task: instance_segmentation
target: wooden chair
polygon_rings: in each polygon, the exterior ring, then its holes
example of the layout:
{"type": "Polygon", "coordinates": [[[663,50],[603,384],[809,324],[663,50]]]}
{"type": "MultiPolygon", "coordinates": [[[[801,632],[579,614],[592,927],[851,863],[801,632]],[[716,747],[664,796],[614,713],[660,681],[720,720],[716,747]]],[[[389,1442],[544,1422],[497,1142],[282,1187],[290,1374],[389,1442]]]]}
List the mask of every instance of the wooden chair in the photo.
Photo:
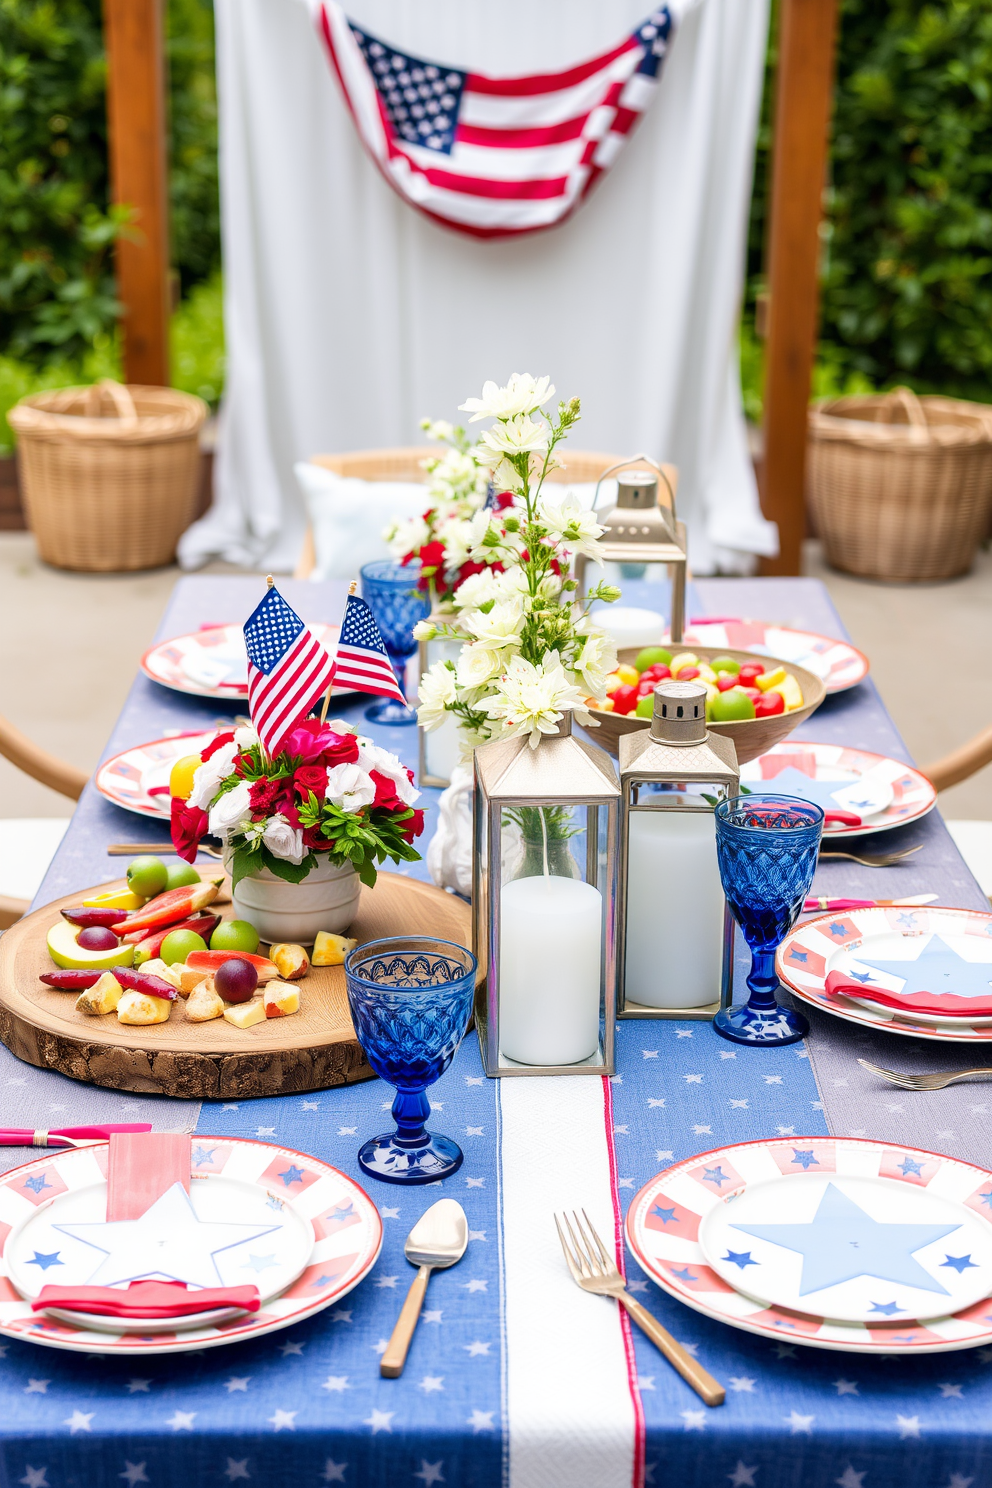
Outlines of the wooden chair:
{"type": "MultiPolygon", "coordinates": [[[[78,800],[89,777],[82,771],[42,749],[0,715],[0,754],[23,772],[69,799],[78,800]]],[[[15,859],[23,865],[24,830],[29,826],[25,820],[7,819],[0,821],[0,856],[6,864],[15,859]]],[[[27,911],[34,888],[31,893],[24,898],[0,895],[0,929],[8,928],[27,911]]],[[[62,828],[69,823],[66,817],[62,828]]]]}
{"type": "MultiPolygon", "coordinates": [[[[939,792],[970,778],[980,770],[992,762],[992,726],[982,731],[958,749],[923,769],[923,773],[929,778],[939,792]]],[[[992,900],[992,821],[966,820],[947,820],[946,824],[969,868],[979,883],[984,893],[992,900]]]]}
{"type": "MultiPolygon", "coordinates": [[[[425,457],[439,453],[439,445],[429,446],[401,447],[347,452],[337,455],[314,455],[310,463],[326,468],[340,476],[375,481],[402,481],[419,482],[425,480],[422,462],[425,457]]],[[[594,483],[606,469],[618,463],[623,457],[598,452],[562,451],[563,466],[549,473],[548,481],[561,484],[594,483]]],[[[312,530],[308,528],[294,578],[307,579],[313,571],[316,562],[312,530]]],[[[673,489],[677,488],[677,467],[665,465],[664,469],[673,489]]]]}

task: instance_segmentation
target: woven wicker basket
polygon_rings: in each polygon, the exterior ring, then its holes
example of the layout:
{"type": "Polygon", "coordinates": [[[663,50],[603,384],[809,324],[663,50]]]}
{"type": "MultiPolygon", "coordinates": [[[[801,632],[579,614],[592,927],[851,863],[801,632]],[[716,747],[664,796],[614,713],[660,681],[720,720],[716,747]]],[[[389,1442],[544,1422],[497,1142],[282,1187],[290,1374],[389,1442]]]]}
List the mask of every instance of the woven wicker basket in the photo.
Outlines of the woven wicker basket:
{"type": "Polygon", "coordinates": [[[28,523],[34,533],[41,558],[56,567],[84,571],[128,571],[158,567],[172,562],[179,537],[193,519],[200,471],[199,432],[209,410],[200,398],[164,387],[123,386],[107,381],[90,388],[76,387],[26,396],[7,417],[17,435],[19,472],[28,523]]]}
{"type": "Polygon", "coordinates": [[[839,398],[819,403],[809,414],[808,493],[814,521],[831,566],[864,577],[903,582],[947,579],[969,571],[977,547],[988,532],[992,506],[992,411],[981,405],[935,396],[917,397],[910,389],[898,388],[884,395],[839,398]]]}

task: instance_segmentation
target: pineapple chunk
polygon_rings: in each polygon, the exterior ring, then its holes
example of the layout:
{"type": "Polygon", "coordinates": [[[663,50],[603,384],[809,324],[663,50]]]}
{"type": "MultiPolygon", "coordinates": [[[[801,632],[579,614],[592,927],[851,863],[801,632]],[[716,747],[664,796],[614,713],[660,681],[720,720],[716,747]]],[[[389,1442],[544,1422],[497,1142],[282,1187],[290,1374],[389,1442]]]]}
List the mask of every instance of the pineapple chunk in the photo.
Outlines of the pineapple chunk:
{"type": "Polygon", "coordinates": [[[318,932],[315,938],[312,960],[313,966],[327,966],[343,964],[347,954],[357,946],[357,940],[328,932],[318,932]]]}
{"type": "Polygon", "coordinates": [[[181,996],[187,997],[202,983],[208,979],[209,974],[204,971],[190,969],[184,966],[176,966],[175,970],[179,971],[179,978],[178,989],[181,996]]]}
{"type": "Polygon", "coordinates": [[[276,980],[268,983],[264,989],[262,996],[266,1018],[271,1018],[289,1015],[298,1012],[300,1005],[300,994],[298,988],[287,983],[276,980]]]}
{"type": "Polygon", "coordinates": [[[310,961],[303,947],[293,943],[278,943],[270,946],[269,957],[276,966],[280,977],[286,981],[295,981],[305,976],[310,967],[310,961]]]}
{"type": "Polygon", "coordinates": [[[121,997],[117,1007],[117,1015],[120,1022],[130,1025],[148,1025],[168,1021],[170,1015],[172,1004],[169,1000],[136,991],[127,991],[121,997]]]}
{"type": "Polygon", "coordinates": [[[775,684],[774,690],[778,691],[784,698],[786,712],[804,707],[804,697],[796,678],[791,674],[787,674],[784,679],[775,684]]]}
{"type": "Polygon", "coordinates": [[[779,690],[781,684],[786,680],[787,674],[783,666],[779,666],[759,675],[755,680],[756,687],[763,692],[773,689],[779,690]]]}
{"type": "Polygon", "coordinates": [[[224,1019],[239,1028],[246,1029],[257,1023],[265,1021],[266,1014],[262,999],[256,998],[244,1003],[226,1006],[223,1015],[224,1019]]]}
{"type": "Polygon", "coordinates": [[[113,1011],[118,1007],[123,990],[111,972],[105,972],[92,987],[81,992],[75,1004],[76,1011],[92,1015],[103,1015],[113,1011]]]}
{"type": "Polygon", "coordinates": [[[186,1005],[186,1017],[192,1021],[209,1021],[222,1016],[225,1009],[225,1003],[216,991],[212,977],[206,977],[190,992],[186,1005]]]}
{"type": "Polygon", "coordinates": [[[179,967],[165,963],[159,958],[153,958],[143,963],[139,969],[144,973],[156,976],[180,991],[179,967]]]}

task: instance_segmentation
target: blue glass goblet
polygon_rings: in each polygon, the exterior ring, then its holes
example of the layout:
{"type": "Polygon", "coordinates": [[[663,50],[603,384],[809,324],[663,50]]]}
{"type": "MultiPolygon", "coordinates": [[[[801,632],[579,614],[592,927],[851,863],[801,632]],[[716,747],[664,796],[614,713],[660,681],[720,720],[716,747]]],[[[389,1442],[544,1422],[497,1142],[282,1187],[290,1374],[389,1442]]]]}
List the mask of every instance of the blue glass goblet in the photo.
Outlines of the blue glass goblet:
{"type": "MultiPolygon", "coordinates": [[[[373,614],[401,688],[405,692],[406,661],[416,650],[418,644],[413,635],[413,627],[430,613],[430,594],[418,589],[419,566],[399,564],[390,560],[377,560],[362,567],[360,571],[362,595],[373,614]]],[[[417,723],[416,712],[392,698],[384,698],[366,709],[364,716],[370,721],[388,725],[408,725],[417,723]]]]}
{"type": "Polygon", "coordinates": [[[752,994],[745,1005],[722,1009],[713,1020],[717,1033],[736,1043],[778,1046],[795,1042],[809,1034],[809,1024],[801,1014],[779,1004],[775,995],[780,985],[774,967],[776,949],[796,922],[813,882],[825,814],[819,805],[789,796],[749,794],[724,800],[715,808],[717,849],[722,885],[729,905],[751,951],[752,967],[746,982],[752,994]]]}
{"type": "Polygon", "coordinates": [[[345,961],[347,992],[357,1037],[374,1072],[397,1089],[392,1109],[397,1131],[378,1136],[363,1144],[357,1160],[366,1174],[393,1184],[424,1184],[443,1179],[458,1170],[464,1158],[461,1150],[452,1139],[426,1131],[424,1124],[431,1111],[426,1091],[448,1067],[464,1035],[472,1011],[477,961],[470,951],[456,944],[426,936],[401,936],[374,940],[350,952],[345,961]]]}

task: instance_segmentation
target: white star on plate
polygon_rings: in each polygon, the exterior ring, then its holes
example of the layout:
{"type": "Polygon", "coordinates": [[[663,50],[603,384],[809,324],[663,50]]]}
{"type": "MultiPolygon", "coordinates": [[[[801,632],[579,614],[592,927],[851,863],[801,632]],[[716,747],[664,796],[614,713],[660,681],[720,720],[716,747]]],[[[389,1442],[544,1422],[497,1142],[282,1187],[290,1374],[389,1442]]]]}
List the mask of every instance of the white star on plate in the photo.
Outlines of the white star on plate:
{"type": "Polygon", "coordinates": [[[733,1472],[726,1475],[730,1481],[732,1488],[755,1488],[755,1474],[758,1470],[757,1465],[747,1466],[739,1459],[733,1472]]]}
{"type": "Polygon", "coordinates": [[[279,1351],[284,1358],[290,1355],[301,1355],[305,1344],[300,1341],[292,1340],[279,1345],[279,1351]]]}
{"type": "Polygon", "coordinates": [[[330,1376],[322,1383],[322,1388],[334,1393],[342,1393],[350,1388],[349,1377],[345,1376],[330,1376]]]}
{"type": "Polygon", "coordinates": [[[331,1458],[326,1460],[324,1471],[322,1475],[325,1482],[345,1482],[344,1474],[348,1465],[347,1463],[342,1464],[334,1462],[331,1458]]]}
{"type": "Polygon", "coordinates": [[[941,1383],[937,1385],[943,1399],[947,1399],[951,1398],[962,1399],[963,1386],[958,1383],[941,1383]]]}
{"type": "Polygon", "coordinates": [[[232,1377],[225,1382],[225,1387],[229,1393],[240,1392],[247,1392],[248,1385],[252,1377],[232,1377]]]}
{"type": "Polygon", "coordinates": [[[489,1342],[474,1341],[468,1345],[463,1345],[464,1350],[470,1354],[470,1357],[488,1356],[491,1345],[489,1342]]]}
{"type": "Polygon", "coordinates": [[[177,1409],[174,1413],[172,1417],[167,1420],[165,1424],[171,1427],[175,1431],[182,1430],[193,1430],[193,1425],[197,1412],[182,1412],[177,1409]]]}
{"type": "Polygon", "coordinates": [[[70,1428],[70,1434],[74,1435],[79,1431],[91,1431],[91,1422],[95,1412],[88,1413],[75,1409],[70,1417],[62,1423],[70,1428]]]}
{"type": "Polygon", "coordinates": [[[377,1288],[394,1289],[399,1278],[394,1275],[389,1276],[382,1276],[374,1283],[377,1288]]]}
{"type": "Polygon", "coordinates": [[[241,1479],[249,1479],[250,1476],[247,1465],[248,1459],[236,1460],[228,1457],[225,1471],[225,1475],[228,1479],[231,1482],[241,1479]]]}
{"type": "Polygon", "coordinates": [[[486,1242],[486,1231],[476,1231],[470,1230],[468,1239],[471,1241],[486,1242]]]}
{"type": "Polygon", "coordinates": [[[834,1480],[839,1488],[862,1488],[864,1478],[867,1470],[859,1472],[855,1471],[852,1464],[848,1464],[842,1475],[834,1480]]]}
{"type": "Polygon", "coordinates": [[[25,1464],[25,1475],[18,1481],[28,1488],[49,1488],[47,1477],[47,1467],[35,1468],[31,1465],[25,1464]]]}
{"type": "Polygon", "coordinates": [[[469,1126],[464,1129],[466,1136],[474,1136],[481,1137],[484,1133],[482,1127],[477,1127],[469,1126]]]}
{"type": "Polygon", "coordinates": [[[130,1488],[135,1488],[136,1484],[149,1482],[146,1472],[146,1462],[135,1464],[126,1459],[124,1469],[118,1476],[128,1482],[130,1488]]]}
{"type": "Polygon", "coordinates": [[[132,1394],[137,1393],[148,1393],[150,1385],[152,1381],[148,1379],[134,1378],[127,1381],[126,1388],[128,1393],[132,1394]]]}
{"type": "Polygon", "coordinates": [[[683,1420],[686,1432],[695,1430],[702,1431],[705,1429],[706,1419],[706,1412],[702,1410],[687,1409],[680,1412],[680,1415],[683,1420]]]}
{"type": "Polygon", "coordinates": [[[661,1108],[665,1108],[665,1098],[648,1098],[648,1102],[647,1102],[649,1109],[661,1108]]]}
{"type": "Polygon", "coordinates": [[[388,1207],[382,1206],[379,1211],[382,1218],[388,1218],[393,1219],[399,1217],[399,1207],[388,1207]]]}
{"type": "Polygon", "coordinates": [[[256,1129],[256,1136],[260,1137],[267,1136],[274,1136],[277,1130],[273,1127],[260,1127],[256,1129]]]}
{"type": "Polygon", "coordinates": [[[442,1315],[442,1309],[436,1309],[432,1310],[424,1310],[421,1314],[421,1320],[425,1323],[441,1323],[442,1315]]]}
{"type": "Polygon", "coordinates": [[[295,1430],[295,1417],[298,1412],[297,1410],[289,1411],[277,1408],[272,1416],[268,1418],[275,1431],[278,1432],[283,1429],[295,1430]]]}
{"type": "Polygon", "coordinates": [[[488,1288],[488,1282],[484,1279],[472,1279],[466,1283],[461,1284],[463,1288],[469,1290],[470,1293],[480,1292],[486,1292],[488,1288]]]}
{"type": "Polygon", "coordinates": [[[101,1252],[103,1257],[87,1280],[90,1285],[110,1285],[149,1276],[162,1276],[204,1287],[218,1286],[223,1282],[214,1258],[217,1253],[251,1241],[272,1232],[279,1227],[200,1221],[182,1184],[176,1182],[136,1220],[52,1225],[57,1230],[101,1252]]]}
{"type": "Polygon", "coordinates": [[[917,1416],[907,1417],[897,1414],[895,1419],[900,1439],[920,1438],[921,1426],[917,1416]]]}
{"type": "Polygon", "coordinates": [[[731,1375],[730,1380],[731,1388],[736,1392],[742,1392],[753,1393],[756,1382],[754,1378],[745,1376],[737,1377],[731,1375]]]}
{"type": "Polygon", "coordinates": [[[381,1429],[391,1433],[391,1421],[395,1412],[386,1412],[373,1408],[369,1418],[365,1418],[364,1423],[370,1426],[374,1437],[381,1429]]]}
{"type": "Polygon", "coordinates": [[[856,1382],[849,1381],[845,1379],[839,1379],[833,1382],[839,1396],[850,1395],[859,1396],[859,1388],[856,1382]]]}
{"type": "Polygon", "coordinates": [[[473,1428],[473,1433],[476,1434],[481,1430],[489,1430],[494,1429],[493,1424],[493,1419],[494,1411],[485,1412],[474,1408],[472,1414],[465,1423],[473,1428]]]}
{"type": "Polygon", "coordinates": [[[41,1379],[29,1378],[29,1382],[24,1388],[24,1393],[36,1393],[43,1394],[47,1393],[47,1388],[50,1383],[50,1379],[41,1379]]]}
{"type": "Polygon", "coordinates": [[[432,1488],[432,1485],[446,1481],[442,1473],[443,1459],[435,1463],[429,1463],[422,1458],[420,1471],[413,1473],[414,1478],[421,1479],[426,1488],[432,1488]]]}
{"type": "Polygon", "coordinates": [[[419,1388],[426,1394],[443,1391],[443,1377],[425,1376],[419,1383],[419,1388]]]}
{"type": "Polygon", "coordinates": [[[793,1410],[789,1416],[782,1418],[785,1423],[790,1425],[791,1434],[812,1434],[811,1428],[815,1415],[803,1415],[793,1410]]]}
{"type": "Polygon", "coordinates": [[[482,1188],[484,1185],[484,1178],[476,1178],[466,1177],[466,1184],[468,1188],[482,1188]]]}

